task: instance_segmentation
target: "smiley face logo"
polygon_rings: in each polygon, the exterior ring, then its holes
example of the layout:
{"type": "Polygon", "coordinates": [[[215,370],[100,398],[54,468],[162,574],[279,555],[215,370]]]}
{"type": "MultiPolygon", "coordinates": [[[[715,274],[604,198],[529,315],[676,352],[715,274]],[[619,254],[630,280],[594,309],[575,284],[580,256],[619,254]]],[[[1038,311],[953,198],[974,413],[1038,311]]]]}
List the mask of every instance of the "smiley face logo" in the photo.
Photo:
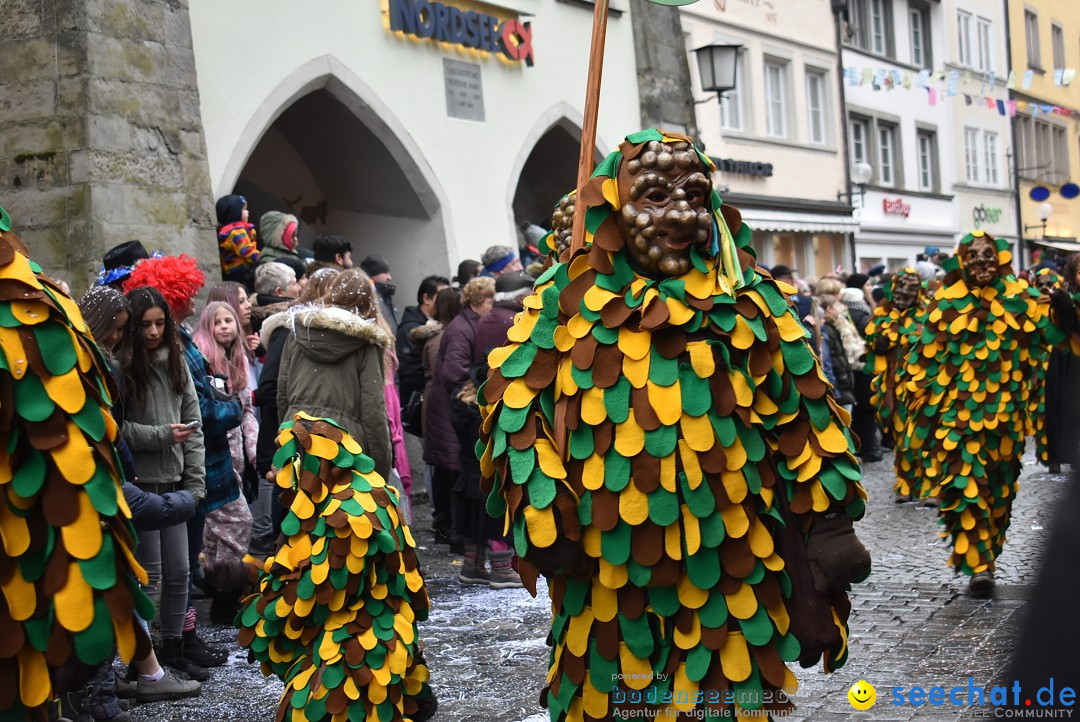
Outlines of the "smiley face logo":
{"type": "Polygon", "coordinates": [[[848,690],[848,699],[851,706],[857,710],[867,710],[874,706],[876,702],[876,692],[875,688],[864,680],[859,680],[848,690]]]}

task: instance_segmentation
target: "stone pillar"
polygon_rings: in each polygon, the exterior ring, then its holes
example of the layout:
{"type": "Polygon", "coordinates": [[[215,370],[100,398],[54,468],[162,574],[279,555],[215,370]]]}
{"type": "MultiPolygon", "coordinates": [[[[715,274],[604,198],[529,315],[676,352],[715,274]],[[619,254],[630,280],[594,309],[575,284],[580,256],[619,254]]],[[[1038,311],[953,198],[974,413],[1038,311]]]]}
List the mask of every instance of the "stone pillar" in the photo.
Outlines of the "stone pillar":
{"type": "Polygon", "coordinates": [[[687,54],[678,7],[653,4],[644,0],[630,0],[631,17],[635,45],[642,126],[680,130],[695,139],[698,135],[687,54]]]}
{"type": "Polygon", "coordinates": [[[78,295],[97,275],[104,250],[124,241],[140,239],[149,250],[194,255],[212,278],[218,274],[213,205],[201,118],[187,0],[5,0],[0,18],[0,204],[10,212],[14,225],[46,272],[69,282],[78,295]]]}

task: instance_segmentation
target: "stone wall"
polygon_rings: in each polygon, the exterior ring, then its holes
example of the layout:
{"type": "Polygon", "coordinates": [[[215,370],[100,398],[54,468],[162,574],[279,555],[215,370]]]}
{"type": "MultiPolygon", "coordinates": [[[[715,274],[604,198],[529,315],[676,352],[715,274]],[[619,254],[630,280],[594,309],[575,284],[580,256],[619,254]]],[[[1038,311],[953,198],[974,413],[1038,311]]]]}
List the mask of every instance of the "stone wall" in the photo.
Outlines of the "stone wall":
{"type": "Polygon", "coordinates": [[[96,276],[104,250],[124,241],[138,238],[150,250],[194,255],[209,273],[217,274],[215,226],[189,21],[187,0],[5,0],[0,19],[0,204],[12,215],[13,225],[47,272],[70,282],[76,294],[96,276]]]}
{"type": "Polygon", "coordinates": [[[695,139],[698,134],[685,42],[678,8],[659,5],[643,0],[630,0],[637,67],[642,126],[682,131],[695,139]]]}

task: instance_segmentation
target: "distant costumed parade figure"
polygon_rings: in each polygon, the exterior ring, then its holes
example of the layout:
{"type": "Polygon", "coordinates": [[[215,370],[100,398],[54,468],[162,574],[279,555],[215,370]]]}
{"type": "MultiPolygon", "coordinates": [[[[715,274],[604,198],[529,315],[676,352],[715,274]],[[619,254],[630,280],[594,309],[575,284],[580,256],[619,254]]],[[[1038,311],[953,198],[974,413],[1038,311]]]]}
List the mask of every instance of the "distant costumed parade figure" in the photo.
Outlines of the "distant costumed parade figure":
{"type": "Polygon", "coordinates": [[[115,382],[76,304],[29,257],[27,249],[11,229],[10,217],[0,208],[0,454],[0,544],[0,720],[46,720],[46,705],[57,697],[84,687],[101,664],[112,659],[117,650],[124,661],[147,655],[150,645],[134,613],[151,620],[155,609],[137,582],[147,583],[146,573],[135,560],[130,511],[120,487],[124,477],[114,445],[119,431],[109,410],[115,393],[115,382]]]}
{"type": "Polygon", "coordinates": [[[238,617],[239,641],[261,665],[263,675],[277,675],[286,685],[277,713],[278,722],[365,720],[422,722],[433,715],[437,706],[430,688],[416,623],[427,619],[429,600],[418,564],[415,542],[399,510],[398,492],[375,471],[375,463],[343,428],[332,421],[300,413],[282,427],[274,460],[282,503],[287,509],[278,550],[266,561],[258,592],[247,599],[238,617]]]}
{"type": "MultiPolygon", "coordinates": [[[[956,254],[943,263],[947,276],[928,304],[922,324],[906,357],[902,377],[908,409],[907,441],[910,451],[922,459],[921,494],[939,500],[939,519],[953,547],[949,562],[956,571],[970,576],[968,593],[979,598],[989,596],[993,590],[995,563],[1005,541],[1026,436],[1035,431],[1031,416],[1044,382],[1044,358],[1048,348],[1064,341],[1068,335],[1051,321],[1049,302],[1040,300],[1039,292],[1014,277],[1007,243],[978,230],[962,238],[956,254]]],[[[1067,295],[1054,320],[1075,322],[1075,310],[1067,295]]]]}
{"type": "Polygon", "coordinates": [[[894,464],[896,476],[894,491],[898,501],[908,501],[919,492],[914,485],[918,478],[921,459],[913,453],[906,442],[907,407],[903,397],[904,387],[897,383],[898,370],[912,341],[911,335],[919,330],[919,318],[925,306],[926,298],[919,272],[910,266],[896,272],[884,286],[885,300],[875,308],[871,321],[866,330],[868,353],[864,372],[874,377],[871,382],[872,402],[878,427],[893,440],[895,457],[894,464]]]}
{"type": "Polygon", "coordinates": [[[755,268],[749,232],[736,209],[722,204],[709,179],[714,164],[684,136],[652,129],[633,134],[603,162],[573,201],[587,231],[583,249],[567,251],[541,276],[503,346],[489,354],[491,373],[478,398],[484,419],[478,450],[489,512],[504,519],[519,556],[522,579],[533,592],[539,573],[547,577],[553,612],[549,673],[541,700],[553,720],[612,720],[641,712],[673,720],[696,709],[712,715],[790,709],[796,681],[786,661],[837,669],[847,659],[848,588],[869,574],[870,557],[854,535],[852,520],[862,517],[865,497],[846,415],[837,405],[786,296],[792,291],[755,268]]]}

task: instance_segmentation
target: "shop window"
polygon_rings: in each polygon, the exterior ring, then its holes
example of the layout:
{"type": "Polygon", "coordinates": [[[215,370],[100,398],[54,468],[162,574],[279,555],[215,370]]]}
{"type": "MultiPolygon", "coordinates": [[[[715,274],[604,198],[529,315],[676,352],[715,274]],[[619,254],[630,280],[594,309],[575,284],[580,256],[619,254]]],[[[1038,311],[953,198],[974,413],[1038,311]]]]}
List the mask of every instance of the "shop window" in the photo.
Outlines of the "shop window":
{"type": "MultiPolygon", "coordinates": [[[[813,265],[807,268],[813,268],[813,275],[819,279],[826,275],[834,273],[837,266],[843,265],[844,237],[840,234],[814,234],[811,240],[811,246],[813,254],[811,261],[813,265]]],[[[803,274],[807,276],[811,274],[803,274]]]]}

